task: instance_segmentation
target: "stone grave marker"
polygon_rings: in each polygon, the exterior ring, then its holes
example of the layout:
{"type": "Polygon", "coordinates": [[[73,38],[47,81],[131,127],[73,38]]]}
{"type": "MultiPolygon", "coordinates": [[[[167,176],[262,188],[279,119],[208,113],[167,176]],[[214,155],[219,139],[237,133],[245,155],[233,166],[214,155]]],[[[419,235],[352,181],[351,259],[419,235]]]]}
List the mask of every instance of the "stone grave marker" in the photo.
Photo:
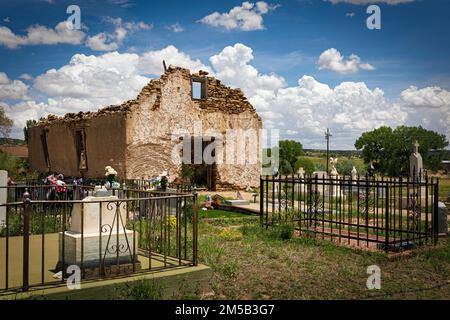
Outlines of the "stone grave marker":
{"type": "MultiPolygon", "coordinates": [[[[123,201],[117,210],[117,196],[89,196],[83,199],[81,203],[75,203],[72,212],[71,223],[69,229],[64,235],[64,261],[65,265],[80,265],[82,260],[84,266],[93,270],[99,266],[100,259],[102,259],[105,267],[117,264],[117,258],[118,256],[120,265],[131,265],[131,256],[133,252],[133,231],[126,229],[126,205],[123,201]],[[81,256],[82,238],[83,240],[83,260],[81,256]],[[93,202],[91,201],[102,201],[106,200],[109,202],[93,202]],[[101,250],[99,249],[101,239],[101,250]]],[[[59,234],[59,262],[57,268],[61,271],[62,265],[62,233],[59,234]]]]}
{"type": "Polygon", "coordinates": [[[419,141],[415,141],[414,146],[414,150],[409,159],[410,175],[411,179],[419,180],[420,179],[422,174],[423,174],[423,160],[421,155],[418,150],[419,146],[420,146],[418,142],[419,141]]]}

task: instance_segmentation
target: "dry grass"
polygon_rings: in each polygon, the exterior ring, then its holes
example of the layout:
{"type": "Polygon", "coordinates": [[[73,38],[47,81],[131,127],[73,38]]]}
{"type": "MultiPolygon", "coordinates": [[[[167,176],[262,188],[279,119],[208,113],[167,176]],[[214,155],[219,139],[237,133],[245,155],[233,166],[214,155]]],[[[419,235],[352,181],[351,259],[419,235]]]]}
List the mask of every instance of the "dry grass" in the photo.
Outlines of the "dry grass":
{"type": "Polygon", "coordinates": [[[442,238],[436,247],[431,246],[418,248],[408,255],[398,255],[393,259],[382,253],[345,248],[326,241],[303,238],[292,238],[288,240],[281,240],[280,233],[276,230],[264,230],[259,226],[257,217],[235,217],[201,220],[199,245],[200,251],[200,262],[212,266],[213,274],[210,282],[211,292],[202,297],[209,299],[387,299],[450,299],[450,238],[442,238]],[[382,272],[382,289],[373,291],[366,288],[367,267],[374,264],[378,265],[382,272]],[[233,233],[240,232],[242,236],[227,237],[227,230],[232,226],[233,233]]]}

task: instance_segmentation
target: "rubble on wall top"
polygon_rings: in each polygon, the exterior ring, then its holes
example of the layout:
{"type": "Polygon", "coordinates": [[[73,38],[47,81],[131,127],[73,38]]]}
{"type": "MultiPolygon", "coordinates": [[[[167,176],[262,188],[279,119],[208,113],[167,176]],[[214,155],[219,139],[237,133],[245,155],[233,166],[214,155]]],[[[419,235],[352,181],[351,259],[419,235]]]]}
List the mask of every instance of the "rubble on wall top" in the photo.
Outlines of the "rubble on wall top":
{"type": "Polygon", "coordinates": [[[220,80],[212,76],[208,76],[209,72],[202,70],[196,73],[191,74],[189,69],[176,66],[170,65],[160,78],[151,79],[148,84],[144,86],[136,98],[125,102],[119,105],[111,105],[100,109],[94,112],[89,111],[85,112],[72,113],[68,113],[63,116],[49,115],[45,118],[41,118],[37,125],[46,125],[58,122],[68,123],[88,120],[98,116],[121,113],[126,114],[136,107],[144,100],[150,96],[155,94],[156,98],[152,110],[158,109],[161,101],[161,90],[171,74],[179,72],[184,78],[188,79],[192,76],[205,78],[207,81],[207,99],[198,101],[198,106],[206,112],[224,112],[232,114],[238,114],[247,111],[251,111],[260,119],[252,105],[247,100],[243,92],[240,88],[231,88],[222,84],[220,80]]]}

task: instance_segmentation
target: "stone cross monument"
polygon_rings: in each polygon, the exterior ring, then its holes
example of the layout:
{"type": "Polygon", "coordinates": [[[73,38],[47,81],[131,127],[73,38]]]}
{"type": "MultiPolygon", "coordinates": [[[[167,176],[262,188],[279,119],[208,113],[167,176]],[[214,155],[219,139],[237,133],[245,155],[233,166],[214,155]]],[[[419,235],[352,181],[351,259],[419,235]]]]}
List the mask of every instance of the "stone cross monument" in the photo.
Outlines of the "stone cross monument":
{"type": "Polygon", "coordinates": [[[409,159],[410,177],[413,179],[418,180],[420,179],[422,174],[423,174],[423,160],[421,155],[418,150],[419,146],[420,146],[418,142],[419,141],[415,141],[414,146],[414,152],[410,155],[409,159]]]}
{"type": "Polygon", "coordinates": [[[336,168],[337,162],[338,162],[338,158],[336,158],[330,157],[329,161],[331,166],[331,170],[330,175],[332,177],[339,177],[339,174],[336,168]]]}

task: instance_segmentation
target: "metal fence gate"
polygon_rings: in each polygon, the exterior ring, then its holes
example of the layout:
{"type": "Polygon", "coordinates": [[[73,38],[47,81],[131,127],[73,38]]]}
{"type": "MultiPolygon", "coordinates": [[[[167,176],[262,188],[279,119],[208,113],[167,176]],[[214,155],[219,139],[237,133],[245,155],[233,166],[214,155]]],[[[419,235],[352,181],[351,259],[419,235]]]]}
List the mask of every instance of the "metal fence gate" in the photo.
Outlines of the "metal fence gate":
{"type": "Polygon", "coordinates": [[[296,231],[299,235],[319,237],[358,246],[371,246],[388,251],[411,247],[431,240],[436,241],[438,233],[438,195],[439,181],[426,175],[422,178],[412,179],[375,178],[367,176],[354,179],[350,177],[326,177],[294,175],[290,176],[262,176],[260,180],[260,200],[261,224],[266,227],[287,223],[294,223],[296,231]]]}

